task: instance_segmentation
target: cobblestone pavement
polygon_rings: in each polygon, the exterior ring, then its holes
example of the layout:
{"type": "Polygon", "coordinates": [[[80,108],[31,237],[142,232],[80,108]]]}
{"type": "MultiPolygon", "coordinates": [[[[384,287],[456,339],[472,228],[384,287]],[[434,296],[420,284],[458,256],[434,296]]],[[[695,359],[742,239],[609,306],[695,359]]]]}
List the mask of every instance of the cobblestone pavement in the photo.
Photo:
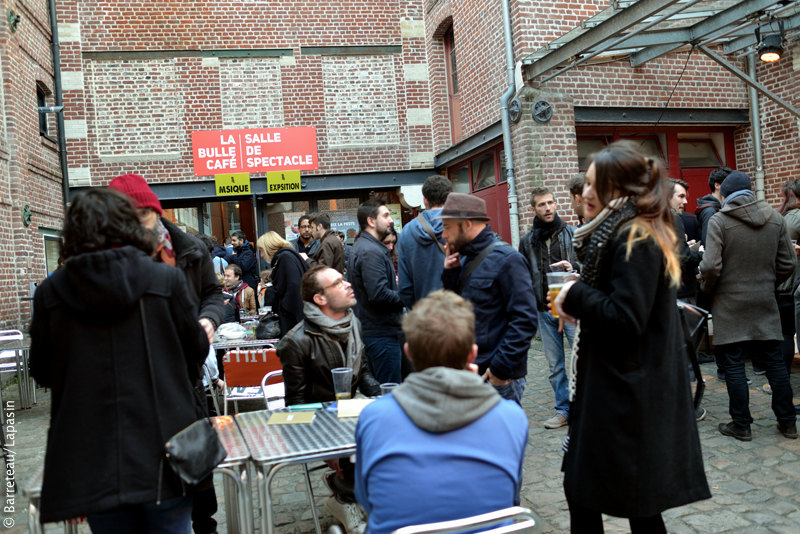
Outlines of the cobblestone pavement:
{"type": "MultiPolygon", "coordinates": [[[[698,424],[708,480],[714,498],[664,512],[667,528],[672,534],[729,532],[755,534],[761,533],[800,534],[800,440],[788,440],[778,433],[768,394],[761,389],[766,380],[765,376],[754,376],[748,363],[748,373],[754,382],[750,387],[750,403],[754,420],[752,442],[743,442],[720,435],[716,428],[719,422],[728,422],[726,385],[716,379],[715,364],[703,365],[706,390],[704,405],[708,412],[706,419],[698,424]]],[[[544,520],[546,533],[564,533],[569,531],[569,517],[562,486],[560,446],[567,429],[545,430],[541,423],[553,415],[553,394],[547,378],[547,364],[541,351],[541,343],[535,341],[529,356],[528,382],[522,405],[530,419],[530,434],[526,454],[521,503],[535,510],[544,520]]],[[[38,403],[31,410],[15,410],[15,479],[24,488],[33,472],[43,461],[50,406],[50,394],[39,388],[38,403]]],[[[300,468],[291,467],[284,470],[275,480],[275,521],[277,534],[304,534],[313,532],[314,528],[300,468]]],[[[16,522],[10,529],[6,524],[0,530],[13,534],[27,532],[27,501],[20,492],[14,497],[14,512],[1,515],[16,522]]],[[[323,505],[327,495],[321,481],[321,472],[311,473],[323,530],[333,522],[323,505]]],[[[215,478],[220,508],[216,516],[220,534],[226,534],[221,474],[215,478]]],[[[629,532],[627,520],[605,517],[605,532],[629,532]]],[[[800,359],[796,359],[792,376],[795,403],[800,403],[800,359]]],[[[18,403],[18,386],[11,384],[3,390],[3,400],[18,403]]],[[[248,406],[240,403],[240,410],[260,409],[258,402],[248,406]]],[[[47,532],[60,531],[60,526],[48,525],[47,532]]],[[[80,534],[89,534],[86,524],[79,527],[80,534]]]]}

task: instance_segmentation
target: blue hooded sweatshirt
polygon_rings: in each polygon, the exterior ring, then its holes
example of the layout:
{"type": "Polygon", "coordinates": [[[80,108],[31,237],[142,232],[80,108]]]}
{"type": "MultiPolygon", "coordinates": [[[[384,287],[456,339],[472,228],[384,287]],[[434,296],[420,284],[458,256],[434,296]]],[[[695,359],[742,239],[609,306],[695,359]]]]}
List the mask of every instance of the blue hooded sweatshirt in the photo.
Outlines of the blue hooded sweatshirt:
{"type": "MultiPolygon", "coordinates": [[[[399,238],[398,249],[398,272],[399,282],[398,291],[405,306],[411,309],[416,301],[442,287],[441,275],[443,270],[444,256],[435,242],[424,229],[416,218],[404,226],[399,238]]],[[[441,214],[441,209],[431,209],[422,212],[423,217],[430,225],[442,244],[446,244],[441,237],[443,229],[443,221],[435,219],[441,214]]]]}

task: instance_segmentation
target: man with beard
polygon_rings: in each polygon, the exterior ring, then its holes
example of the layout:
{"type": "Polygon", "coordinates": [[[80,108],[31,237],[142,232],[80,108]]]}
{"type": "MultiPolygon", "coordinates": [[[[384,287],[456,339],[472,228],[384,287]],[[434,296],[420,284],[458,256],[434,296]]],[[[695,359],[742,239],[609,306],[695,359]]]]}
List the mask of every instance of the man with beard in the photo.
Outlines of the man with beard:
{"type": "Polygon", "coordinates": [[[488,223],[485,200],[465,194],[450,193],[439,217],[443,222],[444,229],[442,235],[448,243],[442,278],[444,288],[454,291],[474,304],[476,320],[476,342],[479,350],[475,362],[483,379],[495,387],[502,397],[520,403],[526,382],[528,349],[538,324],[533,290],[529,276],[522,274],[529,272],[529,265],[524,256],[503,242],[496,240],[488,223]]]}
{"type": "Polygon", "coordinates": [[[401,353],[400,339],[403,304],[397,289],[395,270],[390,258],[390,251],[382,242],[394,224],[391,214],[383,201],[369,200],[359,206],[357,216],[361,231],[353,246],[347,271],[348,279],[352,283],[357,301],[354,310],[362,325],[362,332],[368,363],[374,377],[381,383],[401,383],[401,353]]]}
{"type": "MultiPolygon", "coordinates": [[[[186,278],[188,291],[193,301],[198,304],[198,316],[211,344],[217,326],[222,322],[223,302],[218,279],[214,270],[214,265],[205,245],[198,239],[184,232],[162,216],[163,211],[159,200],[142,176],[127,173],[111,181],[108,187],[129,196],[138,211],[141,224],[151,231],[154,239],[158,244],[154,253],[154,261],[166,263],[182,270],[186,278]]],[[[217,522],[211,517],[217,512],[217,503],[213,485],[208,478],[200,484],[194,494],[194,506],[192,514],[193,528],[195,534],[209,534],[216,531],[217,522]]],[[[189,374],[196,391],[198,383],[202,392],[201,373],[199,369],[189,369],[189,374]]],[[[204,417],[208,415],[205,398],[197,400],[204,417]]]]}
{"type": "Polygon", "coordinates": [[[302,215],[298,222],[299,235],[292,243],[295,249],[299,253],[303,253],[310,257],[314,257],[320,242],[313,237],[313,227],[310,221],[310,215],[302,215]]]}
{"type": "Polygon", "coordinates": [[[233,299],[239,309],[245,311],[247,315],[253,316],[258,314],[254,289],[242,280],[242,272],[238,265],[232,264],[225,267],[225,285],[228,292],[233,295],[233,299]]]}
{"type": "Polygon", "coordinates": [[[301,255],[311,267],[318,265],[325,265],[331,267],[344,274],[345,270],[345,257],[343,240],[339,238],[336,231],[331,229],[331,221],[329,216],[325,214],[316,213],[311,216],[310,223],[313,228],[313,236],[319,243],[316,253],[312,256],[301,254],[301,255]]]}
{"type": "Polygon", "coordinates": [[[544,187],[536,187],[531,194],[531,203],[535,216],[532,229],[521,239],[519,251],[529,262],[533,290],[536,297],[538,324],[550,372],[549,379],[555,395],[555,416],[544,422],[545,429],[554,429],[567,425],[569,416],[568,380],[565,368],[564,334],[571,347],[575,333],[575,325],[565,323],[563,329],[559,328],[559,319],[555,318],[549,313],[547,303],[548,286],[546,272],[578,270],[578,266],[572,242],[575,228],[562,220],[556,212],[557,203],[552,192],[544,187]]]}
{"type": "Polygon", "coordinates": [[[256,288],[259,278],[259,269],[255,253],[252,245],[248,242],[244,232],[237,230],[231,234],[231,238],[234,249],[234,254],[227,254],[220,256],[230,264],[235,264],[239,266],[242,272],[241,278],[250,288],[256,288]]]}

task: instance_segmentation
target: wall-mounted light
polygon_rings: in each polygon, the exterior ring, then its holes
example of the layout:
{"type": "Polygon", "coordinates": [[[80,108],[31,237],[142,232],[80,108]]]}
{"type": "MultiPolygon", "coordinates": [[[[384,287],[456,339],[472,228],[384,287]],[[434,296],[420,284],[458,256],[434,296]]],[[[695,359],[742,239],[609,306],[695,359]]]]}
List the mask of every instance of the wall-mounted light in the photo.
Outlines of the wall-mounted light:
{"type": "Polygon", "coordinates": [[[783,22],[779,20],[779,34],[775,34],[767,35],[762,39],[760,35],[760,30],[758,27],[755,32],[758,43],[757,53],[759,57],[762,61],[770,63],[780,60],[783,52],[784,32],[783,22]]]}

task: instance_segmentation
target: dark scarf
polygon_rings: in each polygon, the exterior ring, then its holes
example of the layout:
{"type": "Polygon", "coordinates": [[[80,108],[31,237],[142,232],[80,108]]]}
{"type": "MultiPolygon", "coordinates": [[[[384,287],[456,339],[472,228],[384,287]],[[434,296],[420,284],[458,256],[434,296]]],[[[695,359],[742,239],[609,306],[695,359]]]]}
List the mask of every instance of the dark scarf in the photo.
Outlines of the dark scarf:
{"type": "Polygon", "coordinates": [[[605,251],[611,238],[622,225],[636,217],[636,197],[623,197],[611,201],[595,219],[578,229],[574,235],[573,242],[577,259],[582,265],[580,280],[596,289],[603,261],[606,256],[605,251]]]}
{"type": "Polygon", "coordinates": [[[536,217],[534,218],[532,236],[532,241],[535,243],[544,243],[553,237],[552,236],[563,228],[566,224],[561,220],[557,214],[556,214],[552,222],[545,222],[536,217]]]}

